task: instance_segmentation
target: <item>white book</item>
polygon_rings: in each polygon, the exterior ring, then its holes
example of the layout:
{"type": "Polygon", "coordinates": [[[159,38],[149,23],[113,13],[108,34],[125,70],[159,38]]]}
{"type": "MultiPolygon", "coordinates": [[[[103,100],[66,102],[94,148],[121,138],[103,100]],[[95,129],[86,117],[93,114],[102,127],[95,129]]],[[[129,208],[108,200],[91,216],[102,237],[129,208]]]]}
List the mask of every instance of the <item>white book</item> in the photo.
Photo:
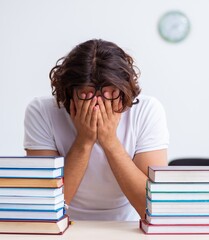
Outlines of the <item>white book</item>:
{"type": "Polygon", "coordinates": [[[64,209],[60,209],[57,211],[49,211],[31,210],[0,210],[0,219],[28,219],[33,220],[37,219],[44,220],[56,220],[61,218],[64,214],[64,209]]]}
{"type": "Polygon", "coordinates": [[[63,168],[51,169],[17,169],[1,168],[0,171],[0,177],[3,178],[53,178],[62,177],[63,175],[63,168]]]}
{"type": "Polygon", "coordinates": [[[209,182],[209,166],[149,166],[148,169],[148,175],[150,180],[154,182],[176,182],[184,182],[182,183],[189,182],[209,182]]]}
{"type": "Polygon", "coordinates": [[[58,156],[0,156],[0,168],[60,168],[64,166],[64,157],[58,156]]]}
{"type": "Polygon", "coordinates": [[[209,192],[209,182],[203,183],[158,183],[147,180],[147,189],[151,192],[209,192]]]}
{"type": "Polygon", "coordinates": [[[145,220],[151,224],[161,224],[165,225],[178,224],[209,224],[209,216],[170,216],[172,215],[166,216],[152,216],[148,214],[146,214],[145,220]]]}
{"type": "Polygon", "coordinates": [[[53,204],[29,204],[9,203],[0,203],[0,210],[32,210],[52,210],[54,211],[64,207],[64,201],[61,201],[61,202],[53,204]]]}
{"type": "MultiPolygon", "coordinates": [[[[0,233],[3,234],[15,234],[14,238],[19,239],[29,239],[34,238],[29,236],[25,237],[21,236],[17,237],[17,234],[30,234],[35,235],[33,234],[45,235],[49,235],[53,234],[59,235],[63,234],[70,224],[68,215],[64,215],[64,216],[57,220],[50,220],[52,219],[46,220],[42,220],[15,219],[4,219],[0,220],[0,233]]],[[[12,238],[8,237],[5,236],[5,238],[1,236],[1,240],[4,239],[12,239],[13,237],[12,238]]],[[[46,238],[40,235],[39,239],[44,239],[46,238]]],[[[58,236],[56,239],[60,239],[58,236]]],[[[47,237],[46,237],[47,240],[49,238],[47,237]]]]}
{"type": "MultiPolygon", "coordinates": [[[[63,193],[63,187],[59,187],[61,188],[0,188],[0,196],[34,196],[39,197],[37,196],[46,197],[52,197],[57,196],[63,193]]],[[[1,182],[1,178],[0,180],[1,182]]]]}
{"type": "Polygon", "coordinates": [[[184,215],[188,216],[197,215],[208,215],[209,217],[209,201],[201,200],[203,201],[167,201],[151,200],[147,198],[147,208],[148,212],[152,215],[160,216],[165,215],[184,215]]]}
{"type": "Polygon", "coordinates": [[[58,203],[62,201],[64,201],[64,194],[60,194],[60,195],[53,197],[38,197],[16,196],[0,196],[0,203],[4,203],[23,204],[54,204],[58,203]]]}
{"type": "Polygon", "coordinates": [[[163,200],[161,201],[167,200],[171,200],[175,201],[179,200],[181,201],[188,200],[192,201],[193,200],[208,200],[209,202],[209,192],[205,193],[199,192],[192,192],[194,193],[186,192],[185,193],[179,192],[171,192],[167,193],[161,192],[153,192],[147,191],[147,196],[152,200],[163,200]]]}

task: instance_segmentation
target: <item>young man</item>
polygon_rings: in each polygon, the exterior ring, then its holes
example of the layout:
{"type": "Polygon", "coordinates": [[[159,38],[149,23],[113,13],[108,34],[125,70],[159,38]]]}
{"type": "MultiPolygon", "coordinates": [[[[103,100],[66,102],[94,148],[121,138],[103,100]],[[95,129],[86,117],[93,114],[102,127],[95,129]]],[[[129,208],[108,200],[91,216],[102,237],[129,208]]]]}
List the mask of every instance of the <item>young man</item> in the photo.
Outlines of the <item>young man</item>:
{"type": "Polygon", "coordinates": [[[157,100],[151,97],[140,95],[140,88],[138,84],[138,74],[133,64],[133,59],[114,43],[95,39],[79,44],[65,57],[59,60],[50,73],[53,97],[35,98],[27,107],[25,118],[25,135],[24,146],[28,155],[61,155],[65,157],[64,178],[64,191],[65,199],[71,219],[78,220],[137,220],[144,217],[146,205],[146,190],[147,170],[149,165],[167,165],[168,134],[165,114],[162,106],[157,100]]]}

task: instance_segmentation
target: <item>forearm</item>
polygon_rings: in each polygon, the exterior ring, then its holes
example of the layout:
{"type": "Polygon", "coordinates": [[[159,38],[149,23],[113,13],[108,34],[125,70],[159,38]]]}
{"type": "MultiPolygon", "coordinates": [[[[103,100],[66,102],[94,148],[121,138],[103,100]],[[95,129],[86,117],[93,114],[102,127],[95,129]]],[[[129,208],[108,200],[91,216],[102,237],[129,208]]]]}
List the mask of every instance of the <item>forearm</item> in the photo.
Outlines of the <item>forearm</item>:
{"type": "Polygon", "coordinates": [[[126,196],[142,218],[144,218],[145,211],[146,207],[146,183],[147,177],[134,163],[118,139],[115,141],[110,146],[110,144],[106,147],[104,149],[105,153],[107,157],[111,168],[121,188],[121,189],[126,196]]]}
{"type": "Polygon", "coordinates": [[[64,190],[65,200],[66,204],[70,204],[70,203],[76,192],[79,186],[87,168],[90,155],[92,149],[91,145],[82,144],[79,140],[75,140],[74,144],[73,144],[68,153],[65,159],[64,176],[64,190]]]}

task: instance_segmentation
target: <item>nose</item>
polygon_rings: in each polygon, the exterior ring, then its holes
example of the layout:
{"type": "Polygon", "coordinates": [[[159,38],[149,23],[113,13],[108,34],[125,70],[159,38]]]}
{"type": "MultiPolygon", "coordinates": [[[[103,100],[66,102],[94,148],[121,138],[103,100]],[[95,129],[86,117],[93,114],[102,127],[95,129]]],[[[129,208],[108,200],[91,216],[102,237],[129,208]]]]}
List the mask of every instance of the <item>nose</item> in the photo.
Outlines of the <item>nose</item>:
{"type": "Polygon", "coordinates": [[[102,96],[101,91],[102,90],[96,90],[96,94],[95,95],[96,97],[101,96],[102,96]]]}
{"type": "Polygon", "coordinates": [[[101,87],[99,86],[98,85],[95,89],[96,93],[95,94],[96,97],[101,96],[102,96],[101,91],[101,87]]]}

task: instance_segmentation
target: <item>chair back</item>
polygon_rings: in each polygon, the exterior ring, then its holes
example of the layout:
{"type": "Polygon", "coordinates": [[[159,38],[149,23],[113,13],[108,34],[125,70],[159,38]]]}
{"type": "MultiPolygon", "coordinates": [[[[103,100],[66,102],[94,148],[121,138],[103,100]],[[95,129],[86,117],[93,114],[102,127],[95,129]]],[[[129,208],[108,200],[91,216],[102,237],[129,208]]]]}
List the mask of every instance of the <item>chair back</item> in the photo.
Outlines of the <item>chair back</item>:
{"type": "Polygon", "coordinates": [[[209,158],[178,158],[180,159],[175,159],[171,160],[168,164],[170,166],[209,166],[209,158]]]}

